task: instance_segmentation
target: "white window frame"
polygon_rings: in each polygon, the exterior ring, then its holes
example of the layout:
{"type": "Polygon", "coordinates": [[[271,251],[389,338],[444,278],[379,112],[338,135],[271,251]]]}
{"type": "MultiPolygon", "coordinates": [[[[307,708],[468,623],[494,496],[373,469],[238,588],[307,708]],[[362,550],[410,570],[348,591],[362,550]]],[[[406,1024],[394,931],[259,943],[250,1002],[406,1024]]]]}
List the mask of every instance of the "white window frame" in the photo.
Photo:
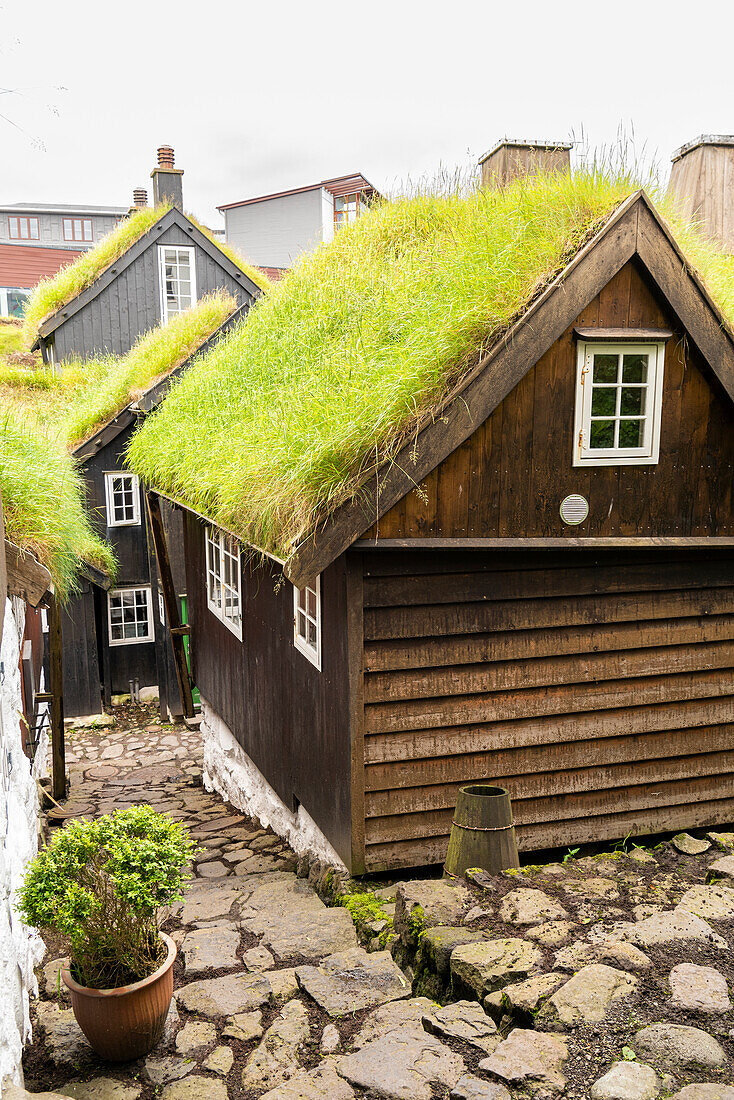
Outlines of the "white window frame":
{"type": "Polygon", "coordinates": [[[139,644],[143,644],[154,641],[154,628],[151,586],[135,585],[108,591],[107,607],[108,611],[108,637],[110,646],[117,646],[139,644]],[[127,592],[146,592],[148,634],[142,637],[114,639],[112,635],[112,598],[120,596],[127,592]]]}
{"type": "Polygon", "coordinates": [[[141,520],[139,479],[136,474],[118,470],[105,472],[105,492],[107,515],[107,528],[117,527],[140,526],[141,520]],[[115,509],[113,479],[121,479],[131,482],[133,499],[133,518],[119,520],[115,518],[115,509]]]}
{"type": "MultiPolygon", "coordinates": [[[[658,464],[659,457],[664,369],[664,341],[637,342],[591,340],[578,342],[573,465],[578,467],[658,464]],[[642,447],[633,448],[617,447],[592,449],[589,445],[590,435],[592,389],[591,381],[594,354],[644,354],[648,356],[647,398],[645,405],[645,441],[642,447]]],[[[619,412],[604,419],[619,420],[619,412]]]]}
{"type": "MultiPolygon", "coordinates": [[[[161,319],[165,323],[169,320],[169,316],[166,291],[165,266],[165,250],[175,250],[179,253],[186,252],[188,256],[191,275],[191,302],[189,308],[196,304],[197,298],[195,253],[196,251],[194,247],[160,244],[158,248],[161,319]]],[[[185,310],[178,310],[169,315],[176,316],[185,310]]]]}
{"type": "Polygon", "coordinates": [[[238,639],[242,642],[242,594],[241,571],[241,553],[240,544],[233,536],[214,526],[208,525],[205,531],[205,560],[207,603],[210,612],[222,622],[238,639]],[[229,594],[230,598],[236,596],[238,616],[227,615],[221,596],[218,600],[215,592],[219,590],[229,594]],[[236,578],[236,589],[224,579],[222,566],[226,554],[235,562],[234,574],[236,578]],[[218,556],[219,572],[216,567],[215,552],[218,556]]]}
{"type": "Polygon", "coordinates": [[[294,613],[293,621],[294,639],[294,646],[321,672],[322,650],[321,595],[321,576],[315,580],[315,586],[305,586],[302,590],[293,585],[294,613]],[[314,592],[316,599],[316,615],[313,616],[299,606],[299,593],[304,590],[314,592]],[[316,636],[316,644],[312,645],[299,630],[299,614],[304,616],[315,626],[316,636]]]}

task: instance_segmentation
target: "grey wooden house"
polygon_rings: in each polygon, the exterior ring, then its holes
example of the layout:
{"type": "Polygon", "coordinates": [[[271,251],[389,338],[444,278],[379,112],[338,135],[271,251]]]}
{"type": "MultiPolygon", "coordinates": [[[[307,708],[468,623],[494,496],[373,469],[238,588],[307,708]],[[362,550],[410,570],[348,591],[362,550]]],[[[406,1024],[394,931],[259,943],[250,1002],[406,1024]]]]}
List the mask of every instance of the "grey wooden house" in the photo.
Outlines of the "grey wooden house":
{"type": "Polygon", "coordinates": [[[242,269],[231,259],[183,212],[182,170],[174,168],[174,150],[164,146],[158,149],[158,165],[152,173],[154,206],[171,202],[171,209],[112,263],[84,290],[41,322],[34,348],[41,350],[43,361],[52,364],[71,359],[85,359],[100,354],[125,355],[142,334],[194,304],[204,295],[218,289],[226,289],[241,304],[251,300],[259,289],[242,269]]]}

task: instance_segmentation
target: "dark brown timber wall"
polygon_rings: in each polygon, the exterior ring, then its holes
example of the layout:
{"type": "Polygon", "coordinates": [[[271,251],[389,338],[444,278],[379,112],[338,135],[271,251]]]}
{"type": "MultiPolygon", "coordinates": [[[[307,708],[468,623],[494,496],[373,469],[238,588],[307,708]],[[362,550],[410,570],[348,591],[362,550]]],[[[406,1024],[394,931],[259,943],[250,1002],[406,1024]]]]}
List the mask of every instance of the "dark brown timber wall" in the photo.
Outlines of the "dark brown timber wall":
{"type": "Polygon", "coordinates": [[[730,821],[734,818],[734,551],[542,552],[375,551],[364,554],[364,724],[366,869],[374,870],[442,861],[459,784],[470,780],[494,779],[511,792],[521,849],[529,850],[730,821]]]}
{"type": "Polygon", "coordinates": [[[293,645],[293,585],[284,581],[277,566],[244,565],[242,573],[243,635],[242,643],[207,607],[204,560],[204,525],[195,517],[186,513],[185,537],[194,680],[202,695],[227,726],[289,809],[301,803],[346,862],[351,865],[351,777],[347,661],[345,557],[340,559],[322,575],[322,668],[321,672],[293,645]]]}
{"type": "Polygon", "coordinates": [[[421,483],[420,489],[401,500],[365,534],[371,538],[460,537],[734,536],[734,432],[731,403],[714,376],[686,342],[682,328],[634,262],[627,263],[574,323],[589,327],[609,327],[669,329],[675,332],[666,345],[659,463],[647,466],[573,467],[577,349],[572,326],[535,365],[476,432],[421,483]],[[582,493],[591,504],[588,519],[578,526],[565,526],[558,511],[562,499],[570,493],[582,493]]]}

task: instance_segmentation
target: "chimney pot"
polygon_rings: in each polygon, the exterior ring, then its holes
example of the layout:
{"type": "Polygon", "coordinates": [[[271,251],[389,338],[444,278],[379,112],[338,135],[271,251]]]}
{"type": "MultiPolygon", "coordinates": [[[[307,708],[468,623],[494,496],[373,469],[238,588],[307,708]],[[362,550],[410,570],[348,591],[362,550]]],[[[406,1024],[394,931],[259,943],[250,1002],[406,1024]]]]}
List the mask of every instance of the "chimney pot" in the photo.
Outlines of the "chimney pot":
{"type": "Polygon", "coordinates": [[[150,174],[153,181],[153,203],[155,207],[163,203],[169,203],[181,210],[183,209],[182,184],[183,171],[174,167],[174,151],[172,147],[163,145],[157,149],[157,165],[150,174]]]}
{"type": "Polygon", "coordinates": [[[701,135],[694,140],[685,144],[673,153],[669,188],[683,216],[698,225],[701,231],[718,242],[727,253],[734,253],[734,190],[730,182],[734,168],[734,135],[701,135]]]}
{"type": "Polygon", "coordinates": [[[482,186],[500,187],[508,184],[520,176],[530,176],[552,172],[570,172],[570,151],[572,143],[561,141],[510,140],[506,138],[501,140],[479,160],[482,174],[481,180],[482,186]]]}
{"type": "Polygon", "coordinates": [[[148,201],[148,194],[146,189],[142,188],[134,188],[133,194],[134,206],[137,208],[142,208],[147,207],[148,201]]]}
{"type": "Polygon", "coordinates": [[[158,147],[157,154],[157,158],[158,166],[164,168],[174,168],[174,149],[166,145],[158,147]]]}

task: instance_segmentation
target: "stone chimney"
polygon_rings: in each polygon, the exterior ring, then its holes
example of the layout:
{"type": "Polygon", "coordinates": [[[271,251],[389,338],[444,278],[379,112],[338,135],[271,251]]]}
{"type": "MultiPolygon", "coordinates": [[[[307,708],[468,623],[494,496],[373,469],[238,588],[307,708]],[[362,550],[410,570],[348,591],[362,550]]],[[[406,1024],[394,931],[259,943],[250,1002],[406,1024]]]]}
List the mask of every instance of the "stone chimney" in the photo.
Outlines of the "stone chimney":
{"type": "Polygon", "coordinates": [[[734,135],[702,135],[675,151],[673,155],[669,189],[684,217],[697,224],[701,231],[721,244],[727,252],[734,253],[734,135]]]}
{"type": "Polygon", "coordinates": [[[168,202],[183,210],[182,187],[182,180],[183,170],[174,168],[174,149],[169,146],[160,146],[157,151],[158,164],[151,174],[153,181],[153,200],[155,207],[161,203],[168,202]]]}
{"type": "Polygon", "coordinates": [[[552,172],[570,172],[570,142],[529,141],[502,139],[487,153],[479,161],[482,173],[481,184],[486,187],[501,187],[511,182],[517,177],[552,172]]]}

